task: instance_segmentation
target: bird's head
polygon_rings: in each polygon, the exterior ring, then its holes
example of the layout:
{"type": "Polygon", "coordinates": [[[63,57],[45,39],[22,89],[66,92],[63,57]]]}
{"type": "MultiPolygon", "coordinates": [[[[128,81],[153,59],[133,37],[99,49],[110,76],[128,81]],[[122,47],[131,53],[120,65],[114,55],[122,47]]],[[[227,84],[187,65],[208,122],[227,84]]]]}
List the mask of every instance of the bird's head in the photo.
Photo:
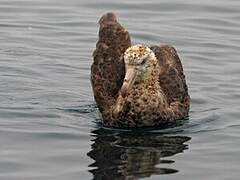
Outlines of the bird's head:
{"type": "Polygon", "coordinates": [[[139,83],[149,78],[151,75],[152,70],[153,70],[155,66],[156,68],[157,60],[154,53],[151,49],[146,46],[139,44],[141,45],[134,45],[130,47],[126,50],[124,54],[125,70],[126,71],[124,81],[121,90],[121,94],[124,98],[135,83],[139,83]]]}

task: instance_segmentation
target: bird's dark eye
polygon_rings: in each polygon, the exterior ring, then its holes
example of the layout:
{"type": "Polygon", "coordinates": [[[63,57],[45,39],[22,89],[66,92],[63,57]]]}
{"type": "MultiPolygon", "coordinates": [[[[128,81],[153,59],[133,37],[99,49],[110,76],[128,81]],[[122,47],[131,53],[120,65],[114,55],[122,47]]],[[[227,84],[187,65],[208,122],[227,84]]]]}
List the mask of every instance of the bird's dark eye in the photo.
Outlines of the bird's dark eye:
{"type": "Polygon", "coordinates": [[[146,62],[147,58],[144,58],[140,64],[141,65],[142,65],[146,62]]]}

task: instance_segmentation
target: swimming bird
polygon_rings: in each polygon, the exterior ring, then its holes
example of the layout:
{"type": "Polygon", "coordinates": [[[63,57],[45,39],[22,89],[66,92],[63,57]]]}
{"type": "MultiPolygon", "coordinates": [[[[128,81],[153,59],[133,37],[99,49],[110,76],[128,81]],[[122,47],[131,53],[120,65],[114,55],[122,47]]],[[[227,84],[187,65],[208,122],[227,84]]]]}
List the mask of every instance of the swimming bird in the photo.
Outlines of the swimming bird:
{"type": "Polygon", "coordinates": [[[181,62],[175,48],[169,45],[149,46],[142,44],[132,45],[128,31],[122,27],[113,13],[107,13],[100,18],[99,22],[100,26],[99,33],[99,38],[93,56],[93,63],[91,67],[91,82],[95,100],[102,117],[102,121],[104,125],[114,127],[156,127],[168,123],[174,122],[188,117],[190,102],[190,98],[181,62]]]}

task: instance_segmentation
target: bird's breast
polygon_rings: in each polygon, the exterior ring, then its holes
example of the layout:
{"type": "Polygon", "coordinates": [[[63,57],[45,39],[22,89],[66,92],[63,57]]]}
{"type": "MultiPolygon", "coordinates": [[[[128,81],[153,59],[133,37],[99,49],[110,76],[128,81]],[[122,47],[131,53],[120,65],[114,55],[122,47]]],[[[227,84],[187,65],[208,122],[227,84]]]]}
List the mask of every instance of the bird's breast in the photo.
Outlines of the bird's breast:
{"type": "Polygon", "coordinates": [[[151,113],[151,111],[156,111],[159,107],[160,104],[159,97],[160,99],[159,94],[155,88],[150,86],[147,87],[149,88],[145,88],[137,86],[133,86],[132,90],[130,92],[126,98],[126,102],[128,105],[129,109],[128,109],[131,114],[138,114],[147,113],[151,113]]]}

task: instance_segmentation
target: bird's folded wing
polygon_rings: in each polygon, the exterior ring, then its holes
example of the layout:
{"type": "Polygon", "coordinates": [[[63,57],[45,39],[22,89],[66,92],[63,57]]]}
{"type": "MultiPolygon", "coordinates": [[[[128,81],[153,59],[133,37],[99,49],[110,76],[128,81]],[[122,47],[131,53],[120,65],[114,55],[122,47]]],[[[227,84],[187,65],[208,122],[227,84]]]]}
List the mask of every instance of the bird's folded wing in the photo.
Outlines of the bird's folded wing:
{"type": "Polygon", "coordinates": [[[184,110],[184,111],[188,112],[190,102],[190,97],[189,97],[187,85],[185,80],[185,76],[183,72],[183,68],[180,60],[176,50],[172,46],[166,45],[163,46],[152,46],[151,48],[154,52],[159,63],[161,70],[161,72],[159,78],[159,82],[168,100],[170,107],[180,110],[182,108],[178,106],[181,106],[184,110]]]}
{"type": "Polygon", "coordinates": [[[99,38],[97,43],[96,48],[93,54],[94,61],[91,67],[91,79],[93,90],[94,96],[100,112],[109,109],[111,105],[115,102],[118,92],[122,85],[125,73],[125,67],[123,59],[123,55],[125,51],[131,44],[129,33],[117,22],[116,16],[112,13],[106,13],[99,21],[100,26],[99,33],[99,38]]]}

